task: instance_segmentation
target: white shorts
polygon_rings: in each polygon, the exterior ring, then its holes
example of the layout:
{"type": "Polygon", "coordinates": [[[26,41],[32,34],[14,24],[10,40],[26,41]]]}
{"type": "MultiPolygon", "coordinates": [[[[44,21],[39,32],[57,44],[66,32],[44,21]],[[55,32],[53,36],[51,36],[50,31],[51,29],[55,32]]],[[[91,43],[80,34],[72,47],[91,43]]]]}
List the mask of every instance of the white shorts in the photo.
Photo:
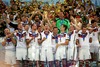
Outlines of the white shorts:
{"type": "Polygon", "coordinates": [[[52,46],[52,50],[55,55],[56,52],[56,46],[52,46]]]}
{"type": "Polygon", "coordinates": [[[23,60],[21,59],[26,60],[27,56],[27,48],[16,48],[16,56],[17,60],[23,60]]]}
{"type": "Polygon", "coordinates": [[[90,52],[94,53],[98,53],[99,48],[99,44],[98,43],[96,44],[97,43],[94,43],[90,44],[90,52]]]}
{"type": "Polygon", "coordinates": [[[52,48],[48,47],[44,47],[46,48],[42,47],[41,52],[41,56],[40,54],[41,60],[42,61],[47,61],[45,60],[49,61],[53,61],[54,60],[53,57],[53,53],[52,48]]]}
{"type": "Polygon", "coordinates": [[[28,59],[32,61],[35,60],[35,53],[36,51],[35,46],[31,46],[33,47],[29,47],[28,50],[28,59]]]}
{"type": "Polygon", "coordinates": [[[58,60],[66,59],[67,55],[67,47],[65,46],[61,46],[59,47],[58,47],[55,55],[55,59],[58,60]]]}
{"type": "Polygon", "coordinates": [[[10,65],[16,64],[16,58],[15,51],[6,50],[5,53],[5,60],[6,64],[12,64],[10,65]]]}
{"type": "Polygon", "coordinates": [[[41,48],[42,47],[36,47],[35,58],[36,61],[40,60],[41,48]]]}
{"type": "Polygon", "coordinates": [[[75,47],[68,47],[67,56],[67,60],[76,60],[77,56],[77,47],[73,48],[75,47]]]}
{"type": "Polygon", "coordinates": [[[79,49],[79,60],[86,60],[91,59],[91,57],[89,49],[84,49],[86,48],[82,49],[79,49]]]}

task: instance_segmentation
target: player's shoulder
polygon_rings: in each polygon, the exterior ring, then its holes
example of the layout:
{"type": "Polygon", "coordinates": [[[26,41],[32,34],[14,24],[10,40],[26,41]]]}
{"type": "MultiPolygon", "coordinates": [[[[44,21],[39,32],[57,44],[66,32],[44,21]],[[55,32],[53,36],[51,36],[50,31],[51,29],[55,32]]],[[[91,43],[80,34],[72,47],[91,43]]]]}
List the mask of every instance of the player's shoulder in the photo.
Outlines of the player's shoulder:
{"type": "Polygon", "coordinates": [[[27,31],[23,30],[22,33],[23,34],[27,34],[27,31]]]}

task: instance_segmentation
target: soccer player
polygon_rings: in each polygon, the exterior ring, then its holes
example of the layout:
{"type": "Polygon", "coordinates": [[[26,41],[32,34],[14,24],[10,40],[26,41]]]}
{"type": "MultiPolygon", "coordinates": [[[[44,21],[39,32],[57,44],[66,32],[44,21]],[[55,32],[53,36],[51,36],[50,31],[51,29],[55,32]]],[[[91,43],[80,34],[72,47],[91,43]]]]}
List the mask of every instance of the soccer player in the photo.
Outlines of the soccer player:
{"type": "Polygon", "coordinates": [[[51,34],[50,29],[48,25],[45,25],[44,28],[44,30],[41,34],[42,38],[41,43],[42,48],[41,49],[41,67],[45,67],[44,66],[45,61],[46,62],[47,66],[49,62],[49,67],[53,67],[53,59],[54,61],[53,57],[52,44],[52,32],[51,34]]]}
{"type": "MultiPolygon", "coordinates": [[[[53,34],[52,34],[52,51],[53,51],[53,57],[54,57],[54,64],[57,64],[55,63],[56,46],[58,42],[58,28],[56,27],[54,27],[52,32],[53,34]]],[[[54,66],[56,66],[54,65],[54,66]]]]}
{"type": "Polygon", "coordinates": [[[41,45],[41,41],[42,37],[41,34],[42,30],[41,26],[38,26],[37,29],[38,37],[38,41],[37,39],[38,43],[36,46],[36,51],[35,55],[36,67],[40,67],[41,65],[40,60],[41,48],[42,48],[41,45]]]}
{"type": "Polygon", "coordinates": [[[69,67],[71,65],[73,65],[73,64],[76,60],[77,51],[76,42],[75,44],[76,38],[77,30],[74,29],[76,28],[72,25],[71,25],[68,33],[69,37],[68,52],[67,55],[67,59],[69,62],[68,61],[69,65],[68,63],[69,67]]]}
{"type": "Polygon", "coordinates": [[[79,67],[83,67],[84,63],[85,62],[86,62],[85,66],[88,67],[89,67],[89,61],[91,58],[90,51],[90,47],[89,42],[92,42],[92,38],[90,37],[92,37],[89,33],[89,32],[86,27],[86,25],[83,25],[82,28],[83,29],[79,31],[76,38],[76,44],[78,45],[79,49],[79,60],[80,64],[79,62],[79,67]]]}
{"type": "Polygon", "coordinates": [[[61,25],[61,32],[58,36],[58,42],[56,46],[56,67],[60,67],[60,61],[62,61],[62,65],[63,67],[67,67],[66,61],[67,55],[67,46],[69,42],[69,36],[65,33],[67,28],[67,26],[65,25],[61,25]]]}
{"type": "Polygon", "coordinates": [[[36,53],[37,53],[36,49],[37,51],[36,47],[38,44],[38,38],[39,40],[38,36],[39,37],[37,29],[37,25],[35,24],[33,24],[32,27],[32,29],[29,33],[26,38],[27,40],[28,45],[29,49],[28,47],[28,52],[29,64],[31,66],[33,66],[33,61],[34,63],[36,58],[37,59],[36,53]]]}
{"type": "Polygon", "coordinates": [[[16,39],[15,41],[14,37],[10,31],[10,29],[6,28],[4,31],[4,32],[6,36],[5,36],[3,41],[2,44],[5,48],[5,57],[6,67],[11,67],[13,65],[15,67],[16,61],[15,49],[16,39]]]}
{"type": "Polygon", "coordinates": [[[99,59],[97,57],[99,48],[99,43],[98,36],[99,38],[100,28],[98,27],[97,26],[97,22],[94,20],[92,20],[91,23],[91,30],[92,38],[92,42],[90,46],[91,48],[90,49],[91,53],[92,61],[95,61],[99,59]],[[95,57],[96,58],[93,57],[94,55],[95,57]]]}
{"type": "MultiPolygon", "coordinates": [[[[18,30],[15,31],[14,35],[15,35],[17,42],[17,45],[16,45],[16,58],[17,58],[17,63],[18,63],[18,65],[20,65],[20,61],[22,61],[23,60],[23,67],[26,67],[26,57],[27,57],[26,31],[23,30],[23,25],[22,24],[18,24],[18,30]]],[[[19,67],[19,66],[18,67],[19,67]]]]}

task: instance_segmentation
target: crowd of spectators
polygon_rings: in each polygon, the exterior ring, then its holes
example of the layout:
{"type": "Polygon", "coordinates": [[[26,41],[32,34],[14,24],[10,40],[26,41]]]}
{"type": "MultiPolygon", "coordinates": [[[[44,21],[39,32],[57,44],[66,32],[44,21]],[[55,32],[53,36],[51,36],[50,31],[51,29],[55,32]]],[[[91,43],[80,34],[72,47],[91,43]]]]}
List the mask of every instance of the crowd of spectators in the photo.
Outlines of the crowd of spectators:
{"type": "Polygon", "coordinates": [[[15,29],[18,27],[16,26],[17,24],[22,22],[24,19],[24,21],[28,21],[28,24],[31,24],[35,22],[33,21],[37,22],[44,21],[41,23],[45,24],[43,23],[47,23],[47,21],[49,21],[51,25],[52,26],[56,24],[59,29],[59,22],[61,21],[57,21],[63,18],[64,18],[66,23],[66,19],[68,23],[69,22],[71,23],[69,24],[68,25],[68,29],[70,26],[70,24],[74,24],[76,26],[80,28],[81,28],[82,23],[87,23],[87,24],[89,23],[90,24],[93,19],[97,21],[98,23],[100,20],[100,14],[99,7],[97,10],[96,7],[95,8],[94,4],[92,4],[91,0],[88,0],[83,2],[80,0],[69,0],[71,1],[65,0],[65,2],[63,3],[57,2],[55,6],[54,4],[49,5],[49,3],[44,3],[40,1],[41,2],[34,1],[30,3],[22,2],[21,2],[18,0],[15,1],[13,0],[10,1],[10,5],[9,7],[4,4],[2,0],[0,0],[0,7],[1,5],[0,10],[0,36],[4,36],[3,30],[9,25],[11,26],[9,26],[12,30],[12,28],[15,29]],[[55,23],[55,24],[52,22],[57,22],[58,24],[55,23]],[[40,18],[36,19],[38,15],[38,17],[40,18]],[[10,21],[10,24],[9,23],[10,21]]]}

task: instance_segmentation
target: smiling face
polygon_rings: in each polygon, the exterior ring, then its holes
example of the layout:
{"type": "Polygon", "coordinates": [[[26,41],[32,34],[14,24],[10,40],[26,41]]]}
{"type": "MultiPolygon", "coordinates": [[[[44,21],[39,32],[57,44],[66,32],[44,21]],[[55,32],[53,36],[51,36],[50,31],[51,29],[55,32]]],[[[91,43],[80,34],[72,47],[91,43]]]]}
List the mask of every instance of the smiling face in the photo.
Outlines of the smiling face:
{"type": "Polygon", "coordinates": [[[73,25],[71,25],[69,31],[73,31],[75,29],[73,25]]]}
{"type": "Polygon", "coordinates": [[[92,27],[96,27],[97,26],[97,22],[94,22],[92,25],[92,27]]]}
{"type": "Polygon", "coordinates": [[[27,31],[29,30],[29,25],[25,25],[24,29],[27,31]]]}
{"type": "Polygon", "coordinates": [[[50,29],[48,25],[45,25],[44,30],[45,32],[49,32],[50,29]]]}
{"type": "Polygon", "coordinates": [[[82,33],[86,33],[87,28],[85,27],[82,28],[82,33]]]}
{"type": "Polygon", "coordinates": [[[10,33],[10,31],[7,27],[4,31],[5,35],[6,35],[10,33]]]}
{"type": "Polygon", "coordinates": [[[37,29],[37,25],[35,24],[32,25],[32,30],[36,30],[37,29]]]}
{"type": "Polygon", "coordinates": [[[58,15],[61,20],[62,18],[63,20],[64,16],[63,12],[59,12],[59,14],[58,15]]]}
{"type": "Polygon", "coordinates": [[[27,20],[27,16],[26,15],[22,15],[21,20],[23,21],[21,22],[26,22],[27,20]]]}
{"type": "Polygon", "coordinates": [[[39,20],[40,20],[38,15],[36,15],[34,19],[37,23],[39,20]]]}
{"type": "Polygon", "coordinates": [[[21,24],[22,23],[18,24],[18,29],[21,30],[23,29],[23,25],[21,24]]]}
{"type": "Polygon", "coordinates": [[[67,27],[66,25],[61,25],[60,31],[61,30],[62,31],[66,31],[67,27]]]}
{"type": "Polygon", "coordinates": [[[12,22],[13,20],[14,15],[12,14],[10,14],[9,17],[12,22]]]}
{"type": "Polygon", "coordinates": [[[53,33],[56,34],[58,33],[58,28],[56,27],[53,28],[53,33]]]}
{"type": "Polygon", "coordinates": [[[55,27],[56,26],[56,22],[54,21],[52,21],[52,26],[55,27]]]}

